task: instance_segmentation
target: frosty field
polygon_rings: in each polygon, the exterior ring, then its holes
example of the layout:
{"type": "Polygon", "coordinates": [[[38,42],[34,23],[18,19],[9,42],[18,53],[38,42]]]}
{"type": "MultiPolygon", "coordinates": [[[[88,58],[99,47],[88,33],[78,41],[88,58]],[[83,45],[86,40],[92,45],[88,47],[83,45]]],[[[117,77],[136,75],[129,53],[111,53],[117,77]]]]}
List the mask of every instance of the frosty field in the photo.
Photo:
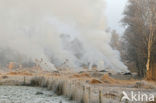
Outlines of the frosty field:
{"type": "Polygon", "coordinates": [[[60,102],[65,103],[73,103],[64,98],[60,96],[55,95],[52,91],[49,91],[45,89],[37,87],[33,87],[19,86],[0,86],[0,103],[62,103],[60,102]]]}

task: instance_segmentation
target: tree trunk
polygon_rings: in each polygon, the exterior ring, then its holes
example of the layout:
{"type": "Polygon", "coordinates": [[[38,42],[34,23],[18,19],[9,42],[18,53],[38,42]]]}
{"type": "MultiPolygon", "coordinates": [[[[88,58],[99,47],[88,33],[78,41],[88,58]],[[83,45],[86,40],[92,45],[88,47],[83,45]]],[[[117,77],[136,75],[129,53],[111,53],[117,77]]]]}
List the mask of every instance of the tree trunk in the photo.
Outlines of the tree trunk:
{"type": "Polygon", "coordinates": [[[146,70],[147,70],[146,75],[146,79],[149,80],[151,79],[150,64],[151,56],[151,51],[152,41],[151,37],[149,37],[148,46],[147,48],[148,52],[147,57],[146,70]]]}
{"type": "Polygon", "coordinates": [[[154,39],[153,40],[154,36],[154,33],[152,21],[151,20],[150,29],[150,33],[148,37],[147,48],[147,53],[148,51],[147,58],[146,70],[147,69],[146,77],[148,80],[152,79],[151,75],[152,73],[150,69],[150,66],[151,62],[150,64],[151,58],[151,53],[153,41],[154,39]]]}
{"type": "Polygon", "coordinates": [[[152,79],[151,78],[150,65],[150,60],[148,58],[146,66],[147,71],[146,74],[146,79],[148,80],[152,79]]]}

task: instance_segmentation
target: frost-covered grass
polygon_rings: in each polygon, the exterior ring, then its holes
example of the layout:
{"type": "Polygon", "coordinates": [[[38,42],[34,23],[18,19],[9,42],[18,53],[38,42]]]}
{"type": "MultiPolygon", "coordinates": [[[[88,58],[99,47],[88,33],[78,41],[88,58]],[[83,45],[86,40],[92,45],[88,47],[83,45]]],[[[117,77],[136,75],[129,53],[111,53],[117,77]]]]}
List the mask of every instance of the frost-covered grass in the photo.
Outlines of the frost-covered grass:
{"type": "Polygon", "coordinates": [[[107,75],[102,76],[102,78],[95,78],[89,74],[87,73],[67,73],[69,74],[63,73],[41,73],[37,74],[33,74],[32,76],[22,75],[23,76],[15,75],[14,76],[6,75],[9,77],[4,79],[2,78],[0,78],[0,84],[1,82],[1,81],[6,82],[6,81],[11,84],[12,83],[20,85],[25,85],[39,87],[47,88],[50,91],[52,91],[59,96],[62,95],[68,98],[68,99],[76,101],[76,103],[120,103],[120,100],[123,95],[122,96],[122,91],[125,91],[129,93],[131,91],[143,91],[141,92],[156,94],[156,92],[155,83],[145,81],[129,80],[130,81],[122,80],[117,80],[112,78],[107,75]],[[25,80],[24,78],[25,76],[25,80]]]}
{"type": "Polygon", "coordinates": [[[0,86],[0,103],[60,103],[62,100],[62,103],[75,103],[73,102],[68,100],[61,96],[59,96],[55,95],[52,91],[49,91],[45,89],[37,87],[33,87],[19,86],[0,86]],[[40,95],[39,93],[40,91],[40,95]]]}
{"type": "MultiPolygon", "coordinates": [[[[148,83],[144,81],[138,82],[145,85],[141,86],[142,87],[134,87],[139,84],[136,82],[137,83],[129,87],[127,87],[120,85],[115,86],[111,85],[97,84],[90,84],[89,80],[84,79],[84,80],[69,78],[59,76],[59,77],[52,76],[50,77],[46,77],[41,76],[43,77],[34,77],[29,84],[33,86],[35,80],[36,81],[35,83],[40,85],[41,86],[48,87],[48,89],[53,91],[58,95],[63,95],[69,98],[78,102],[79,103],[119,103],[122,96],[122,91],[127,91],[128,93],[131,91],[137,92],[138,91],[142,91],[146,93],[149,93],[156,94],[156,90],[152,84],[146,84],[148,83]],[[152,89],[151,87],[152,85],[152,89]]],[[[91,80],[92,82],[92,79],[91,80]]]]}

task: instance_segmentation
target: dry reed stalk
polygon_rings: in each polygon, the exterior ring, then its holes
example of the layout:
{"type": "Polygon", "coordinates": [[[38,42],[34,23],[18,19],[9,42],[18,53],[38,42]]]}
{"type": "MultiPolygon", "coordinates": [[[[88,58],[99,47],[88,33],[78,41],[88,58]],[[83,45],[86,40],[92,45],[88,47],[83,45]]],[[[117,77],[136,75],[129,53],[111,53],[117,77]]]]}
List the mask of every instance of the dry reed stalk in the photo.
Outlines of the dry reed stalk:
{"type": "Polygon", "coordinates": [[[99,90],[99,103],[102,103],[102,92],[103,91],[99,90]]]}

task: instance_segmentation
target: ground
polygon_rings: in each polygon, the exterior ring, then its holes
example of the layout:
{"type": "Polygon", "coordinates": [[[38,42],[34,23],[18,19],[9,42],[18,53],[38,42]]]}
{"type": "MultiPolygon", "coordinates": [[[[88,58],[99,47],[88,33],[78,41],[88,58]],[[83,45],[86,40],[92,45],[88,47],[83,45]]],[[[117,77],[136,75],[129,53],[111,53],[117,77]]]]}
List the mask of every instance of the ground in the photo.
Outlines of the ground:
{"type": "MultiPolygon", "coordinates": [[[[138,80],[134,79],[133,77],[129,77],[126,75],[116,74],[112,74],[104,72],[87,71],[85,72],[72,72],[68,71],[56,72],[46,72],[39,70],[36,73],[36,70],[32,69],[20,69],[22,70],[6,71],[1,71],[0,76],[0,84],[3,85],[14,85],[31,84],[32,80],[38,81],[40,85],[44,86],[44,83],[48,89],[52,85],[54,89],[54,85],[59,88],[64,88],[59,90],[63,90],[63,94],[61,91],[61,95],[65,95],[69,97],[69,95],[75,100],[80,101],[79,97],[80,98],[86,101],[83,103],[96,103],[96,101],[100,102],[100,98],[102,98],[102,103],[117,103],[121,102],[121,98],[123,97],[123,91],[125,91],[129,96],[132,91],[137,94],[137,93],[142,92],[140,93],[152,94],[156,97],[156,84],[154,81],[138,80]]],[[[145,103],[150,101],[142,101],[139,103],[145,103]]]]}

